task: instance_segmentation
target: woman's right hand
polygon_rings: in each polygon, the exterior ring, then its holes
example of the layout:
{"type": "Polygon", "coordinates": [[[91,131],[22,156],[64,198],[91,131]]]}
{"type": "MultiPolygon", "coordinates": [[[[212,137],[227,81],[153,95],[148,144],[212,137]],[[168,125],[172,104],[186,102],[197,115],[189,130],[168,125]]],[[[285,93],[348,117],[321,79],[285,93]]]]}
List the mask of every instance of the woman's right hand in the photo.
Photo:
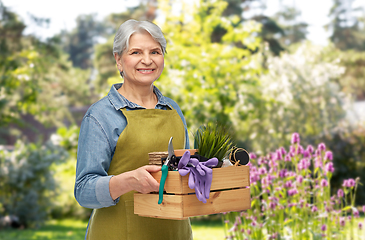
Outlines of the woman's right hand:
{"type": "Polygon", "coordinates": [[[141,193],[147,193],[154,192],[159,190],[159,183],[154,179],[150,173],[157,172],[161,170],[161,166],[151,165],[146,165],[137,169],[114,176],[110,179],[109,186],[110,194],[113,200],[130,191],[134,190],[141,193]]]}

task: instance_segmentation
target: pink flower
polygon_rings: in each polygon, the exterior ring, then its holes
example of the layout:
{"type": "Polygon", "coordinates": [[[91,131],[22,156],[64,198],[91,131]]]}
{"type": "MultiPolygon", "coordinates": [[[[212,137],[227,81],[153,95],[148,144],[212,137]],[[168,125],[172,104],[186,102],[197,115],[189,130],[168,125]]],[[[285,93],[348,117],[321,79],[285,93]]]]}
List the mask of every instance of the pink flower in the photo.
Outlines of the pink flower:
{"type": "Polygon", "coordinates": [[[249,155],[250,159],[256,159],[257,157],[255,153],[250,153],[249,155]]]}
{"type": "Polygon", "coordinates": [[[321,186],[323,187],[327,187],[328,185],[328,183],[326,179],[322,179],[321,182],[321,186]]]}
{"type": "Polygon", "coordinates": [[[361,222],[358,223],[359,230],[362,230],[363,226],[363,223],[361,222]]]}
{"type": "Polygon", "coordinates": [[[303,179],[304,178],[300,175],[299,174],[296,178],[296,180],[300,185],[302,183],[303,179]]]}
{"type": "Polygon", "coordinates": [[[346,187],[353,187],[357,184],[356,183],[354,179],[347,179],[349,180],[344,180],[343,185],[341,186],[346,187]]]}
{"type": "Polygon", "coordinates": [[[298,194],[298,190],[295,188],[290,189],[288,191],[288,195],[290,196],[294,196],[292,195],[298,194]]]}
{"type": "Polygon", "coordinates": [[[331,151],[326,151],[324,158],[325,160],[329,160],[332,161],[333,159],[333,155],[331,151]]]}
{"type": "Polygon", "coordinates": [[[344,217],[341,217],[340,220],[340,226],[344,227],[346,223],[346,221],[344,217]]]}
{"type": "Polygon", "coordinates": [[[325,165],[325,170],[326,172],[330,172],[333,173],[334,171],[335,170],[332,162],[330,162],[325,165]]]}
{"type": "Polygon", "coordinates": [[[303,154],[304,150],[302,146],[300,145],[298,145],[297,152],[297,154],[303,154]]]}
{"type": "Polygon", "coordinates": [[[298,143],[299,145],[300,141],[300,137],[298,133],[293,133],[292,136],[291,140],[291,144],[295,144],[298,143]]]}
{"type": "Polygon", "coordinates": [[[362,210],[365,214],[365,204],[362,208],[362,210]]]}
{"type": "Polygon", "coordinates": [[[327,229],[326,223],[325,225],[324,223],[321,227],[322,232],[323,231],[326,231],[327,229]]]}
{"type": "Polygon", "coordinates": [[[279,149],[282,155],[286,155],[287,152],[286,151],[284,147],[282,147],[279,149]]]}
{"type": "Polygon", "coordinates": [[[279,176],[279,177],[284,178],[286,176],[287,170],[288,169],[282,169],[281,171],[280,169],[279,176]]]}
{"type": "Polygon", "coordinates": [[[291,161],[291,157],[288,155],[286,155],[284,161],[286,162],[290,162],[291,161]]]}
{"type": "MultiPolygon", "coordinates": [[[[344,191],[341,189],[340,188],[337,192],[337,196],[340,198],[342,198],[344,195],[344,191]]],[[[365,211],[364,210],[364,212],[365,212],[365,211]]]]}
{"type": "Polygon", "coordinates": [[[311,210],[313,212],[317,212],[318,210],[319,209],[315,206],[313,206],[311,210]]]}
{"type": "Polygon", "coordinates": [[[314,152],[314,149],[312,145],[308,145],[306,150],[311,154],[314,152]]]}
{"type": "Polygon", "coordinates": [[[357,218],[359,217],[359,211],[355,209],[356,210],[353,210],[354,217],[357,218]]]}
{"type": "Polygon", "coordinates": [[[319,151],[325,151],[326,147],[327,146],[323,143],[320,143],[318,146],[319,151]]]}

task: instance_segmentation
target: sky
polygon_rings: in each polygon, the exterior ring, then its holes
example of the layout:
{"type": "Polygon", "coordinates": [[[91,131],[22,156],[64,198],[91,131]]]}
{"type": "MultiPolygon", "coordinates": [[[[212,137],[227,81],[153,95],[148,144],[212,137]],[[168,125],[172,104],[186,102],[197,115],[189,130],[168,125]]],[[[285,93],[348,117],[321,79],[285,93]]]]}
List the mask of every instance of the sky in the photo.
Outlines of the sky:
{"type": "MultiPolygon", "coordinates": [[[[111,13],[126,11],[127,7],[135,6],[138,2],[137,0],[109,0],[97,1],[75,0],[49,1],[51,0],[2,0],[3,4],[11,10],[20,15],[28,27],[25,30],[25,34],[33,34],[39,37],[44,38],[50,37],[58,33],[63,29],[72,30],[76,25],[75,18],[80,15],[83,14],[97,13],[97,16],[100,20],[111,13]],[[51,22],[48,28],[42,28],[30,25],[29,13],[40,18],[50,18],[51,22]]],[[[302,13],[299,19],[309,24],[307,38],[315,44],[323,45],[327,44],[330,33],[325,30],[323,26],[329,22],[328,14],[334,0],[266,0],[267,9],[265,13],[270,16],[278,11],[280,2],[290,5],[295,5],[302,13]]],[[[353,6],[361,6],[365,8],[365,0],[355,0],[353,6]]]]}

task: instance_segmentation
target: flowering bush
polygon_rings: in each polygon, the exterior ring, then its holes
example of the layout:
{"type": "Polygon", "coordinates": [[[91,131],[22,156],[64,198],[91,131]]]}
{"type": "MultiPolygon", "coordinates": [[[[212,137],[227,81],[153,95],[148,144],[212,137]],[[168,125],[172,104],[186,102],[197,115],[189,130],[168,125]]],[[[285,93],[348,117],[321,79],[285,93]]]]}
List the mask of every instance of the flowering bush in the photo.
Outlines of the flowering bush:
{"type": "MultiPolygon", "coordinates": [[[[274,152],[262,157],[257,157],[254,153],[250,154],[251,209],[238,213],[223,214],[227,239],[299,239],[348,239],[347,237],[362,239],[365,234],[362,229],[364,223],[354,219],[359,218],[360,211],[354,205],[355,196],[359,178],[344,180],[342,187],[331,197],[330,184],[334,169],[332,152],[327,150],[324,143],[319,144],[316,150],[311,144],[306,148],[300,145],[300,136],[294,132],[289,151],[281,148],[274,152]],[[359,222],[356,228],[355,222],[359,222]]],[[[361,211],[365,211],[365,207],[361,211]]]]}

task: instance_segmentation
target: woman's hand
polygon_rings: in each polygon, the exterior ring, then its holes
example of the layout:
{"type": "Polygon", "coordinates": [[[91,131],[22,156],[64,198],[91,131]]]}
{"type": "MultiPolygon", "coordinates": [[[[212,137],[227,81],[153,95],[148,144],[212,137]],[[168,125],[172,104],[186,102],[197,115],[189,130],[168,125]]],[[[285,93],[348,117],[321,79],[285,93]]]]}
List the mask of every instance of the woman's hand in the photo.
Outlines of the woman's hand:
{"type": "Polygon", "coordinates": [[[134,190],[141,193],[148,193],[160,190],[159,189],[159,183],[152,177],[150,173],[157,172],[161,170],[161,166],[151,165],[147,165],[139,168],[135,170],[127,172],[114,176],[110,179],[109,186],[110,194],[113,200],[126,193],[130,191],[134,190]]]}

